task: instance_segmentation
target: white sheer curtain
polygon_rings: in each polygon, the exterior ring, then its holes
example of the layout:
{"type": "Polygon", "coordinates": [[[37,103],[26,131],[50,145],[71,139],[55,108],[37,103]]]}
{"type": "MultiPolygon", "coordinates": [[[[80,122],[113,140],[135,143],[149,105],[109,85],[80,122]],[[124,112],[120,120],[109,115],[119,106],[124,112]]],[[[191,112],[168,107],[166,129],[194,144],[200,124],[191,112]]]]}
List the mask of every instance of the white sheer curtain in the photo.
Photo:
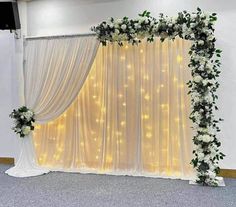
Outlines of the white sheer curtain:
{"type": "MultiPolygon", "coordinates": [[[[25,56],[24,79],[21,84],[24,84],[24,104],[35,112],[36,116],[36,122],[41,123],[45,123],[56,118],[64,112],[71,104],[77,96],[90,70],[98,48],[99,43],[94,36],[88,36],[86,37],[69,37],[42,39],[32,39],[26,41],[25,56]]],[[[48,169],[40,167],[37,164],[34,147],[32,143],[32,137],[30,136],[22,139],[22,147],[20,155],[15,167],[12,168],[6,171],[7,174],[18,177],[22,177],[33,176],[43,174],[48,172],[48,169]]]]}
{"type": "Polygon", "coordinates": [[[121,48],[116,44],[110,44],[105,47],[100,47],[90,73],[77,99],[64,114],[57,119],[47,124],[37,126],[34,135],[34,139],[39,165],[56,170],[82,172],[148,176],[180,178],[186,179],[192,176],[192,169],[189,163],[192,155],[192,133],[189,119],[190,105],[186,83],[191,77],[188,67],[188,51],[191,43],[177,38],[174,42],[170,41],[163,43],[157,40],[153,43],[144,42],[138,46],[134,46],[126,44],[121,48]]]}

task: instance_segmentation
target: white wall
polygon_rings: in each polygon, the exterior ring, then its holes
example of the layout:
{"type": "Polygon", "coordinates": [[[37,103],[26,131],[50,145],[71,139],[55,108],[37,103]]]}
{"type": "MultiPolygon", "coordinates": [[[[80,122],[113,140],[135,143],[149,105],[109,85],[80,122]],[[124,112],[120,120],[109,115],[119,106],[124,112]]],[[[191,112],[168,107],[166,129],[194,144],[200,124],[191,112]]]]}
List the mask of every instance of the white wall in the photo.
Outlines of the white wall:
{"type": "MultiPolygon", "coordinates": [[[[222,62],[223,62],[221,80],[221,87],[219,91],[220,99],[219,103],[220,109],[220,116],[226,120],[222,125],[222,132],[219,137],[222,142],[222,148],[227,156],[221,164],[222,168],[229,168],[236,169],[236,150],[234,149],[236,145],[236,140],[234,137],[234,130],[236,126],[234,119],[236,116],[236,107],[234,107],[236,102],[236,60],[235,56],[236,48],[236,42],[234,39],[236,36],[236,26],[234,22],[236,18],[236,4],[235,0],[228,0],[226,1],[218,0],[144,0],[73,0],[35,0],[27,3],[27,28],[28,36],[39,36],[63,34],[85,33],[90,32],[90,27],[97,24],[111,16],[116,17],[122,17],[124,16],[135,17],[144,10],[150,10],[156,18],[160,12],[169,15],[174,15],[183,10],[194,11],[198,7],[209,12],[217,12],[219,19],[216,26],[217,45],[224,50],[222,62]]],[[[0,145],[6,145],[10,143],[0,143],[0,145]]]]}
{"type": "Polygon", "coordinates": [[[9,115],[13,107],[13,103],[15,99],[14,94],[16,94],[14,86],[15,78],[14,70],[15,66],[15,43],[13,34],[6,32],[1,31],[0,34],[0,72],[1,70],[0,77],[0,133],[0,157],[14,157],[17,150],[16,142],[16,138],[15,134],[11,131],[12,124],[9,115]]]}

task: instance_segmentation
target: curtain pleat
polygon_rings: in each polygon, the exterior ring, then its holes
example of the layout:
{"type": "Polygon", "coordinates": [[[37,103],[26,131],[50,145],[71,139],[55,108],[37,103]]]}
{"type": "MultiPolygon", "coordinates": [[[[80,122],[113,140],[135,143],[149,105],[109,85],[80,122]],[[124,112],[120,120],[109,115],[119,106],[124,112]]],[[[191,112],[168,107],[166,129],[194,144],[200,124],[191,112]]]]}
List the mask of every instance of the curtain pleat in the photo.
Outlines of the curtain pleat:
{"type": "Polygon", "coordinates": [[[34,140],[39,163],[53,170],[129,175],[135,175],[179,178],[186,179],[192,176],[192,169],[189,163],[192,155],[192,132],[189,118],[190,108],[190,100],[187,94],[188,90],[185,83],[192,77],[187,66],[189,61],[188,52],[190,46],[189,42],[179,39],[162,43],[158,39],[151,43],[144,42],[136,47],[125,43],[122,48],[116,44],[109,44],[105,47],[100,46],[92,68],[77,98],[65,113],[55,120],[46,124],[38,125],[34,133],[34,140]]]}

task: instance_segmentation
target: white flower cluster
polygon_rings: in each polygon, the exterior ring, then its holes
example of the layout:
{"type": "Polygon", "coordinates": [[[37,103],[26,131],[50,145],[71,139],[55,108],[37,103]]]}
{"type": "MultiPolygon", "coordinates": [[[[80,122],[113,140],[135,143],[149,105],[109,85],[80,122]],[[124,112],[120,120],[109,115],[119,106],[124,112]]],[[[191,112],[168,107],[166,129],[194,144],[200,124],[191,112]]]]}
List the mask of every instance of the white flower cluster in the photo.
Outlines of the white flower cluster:
{"type": "Polygon", "coordinates": [[[24,137],[30,134],[30,133],[34,128],[33,123],[34,125],[34,112],[33,112],[29,109],[27,107],[23,106],[16,110],[12,110],[14,111],[10,114],[10,117],[14,119],[14,123],[15,125],[13,128],[13,129],[16,133],[20,135],[20,137],[24,137]]]}

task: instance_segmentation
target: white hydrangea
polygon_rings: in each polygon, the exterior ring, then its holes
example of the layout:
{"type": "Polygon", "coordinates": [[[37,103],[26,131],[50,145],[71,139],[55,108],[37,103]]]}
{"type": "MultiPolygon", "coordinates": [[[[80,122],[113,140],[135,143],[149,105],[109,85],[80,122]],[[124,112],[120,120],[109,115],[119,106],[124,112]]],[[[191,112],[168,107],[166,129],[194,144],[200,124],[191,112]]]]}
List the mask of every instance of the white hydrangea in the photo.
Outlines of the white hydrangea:
{"type": "Polygon", "coordinates": [[[199,161],[200,161],[204,160],[205,154],[201,152],[200,151],[197,155],[199,161]]]}
{"type": "Polygon", "coordinates": [[[203,40],[199,40],[198,43],[200,45],[204,45],[204,41],[203,40]]]}
{"type": "Polygon", "coordinates": [[[214,140],[214,137],[211,136],[206,134],[207,135],[202,135],[198,136],[198,140],[201,141],[206,142],[204,143],[208,143],[214,140]]]}
{"type": "Polygon", "coordinates": [[[201,82],[203,81],[201,80],[203,80],[201,76],[198,75],[193,78],[194,82],[198,83],[201,82]]]}
{"type": "Polygon", "coordinates": [[[125,30],[127,27],[124,23],[121,27],[122,30],[125,30]]]}
{"type": "Polygon", "coordinates": [[[28,135],[30,133],[31,129],[29,126],[23,126],[22,128],[22,132],[24,135],[28,135]]]}

